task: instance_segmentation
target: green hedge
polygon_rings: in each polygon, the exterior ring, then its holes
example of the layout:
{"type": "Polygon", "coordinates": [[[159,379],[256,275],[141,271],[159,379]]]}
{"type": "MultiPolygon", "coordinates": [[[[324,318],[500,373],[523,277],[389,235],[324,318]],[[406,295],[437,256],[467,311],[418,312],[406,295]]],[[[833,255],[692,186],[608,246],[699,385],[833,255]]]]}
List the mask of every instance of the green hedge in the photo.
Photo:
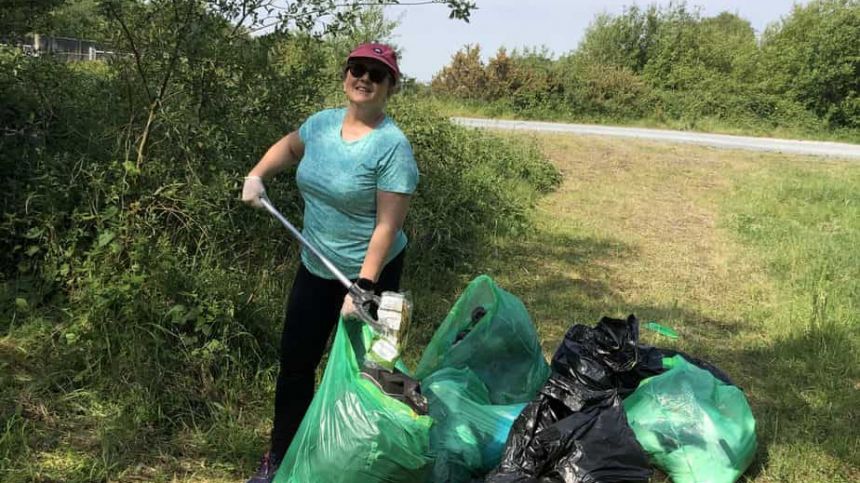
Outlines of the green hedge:
{"type": "MultiPolygon", "coordinates": [[[[170,91],[151,126],[144,156],[136,156],[150,106],[134,83],[135,64],[123,58],[106,63],[64,64],[3,50],[0,55],[0,115],[7,132],[0,139],[0,204],[4,208],[0,226],[0,354],[10,361],[0,372],[0,420],[10,421],[0,441],[0,464],[21,470],[33,448],[60,450],[63,431],[79,431],[103,442],[101,448],[91,448],[91,473],[60,472],[50,477],[68,480],[110,477],[133,458],[130,454],[166,445],[181,428],[211,424],[231,413],[223,408],[256,398],[268,401],[284,301],[297,260],[298,247],[283,228],[263,212],[249,209],[238,200],[243,176],[270,144],[324,104],[333,84],[330,66],[314,62],[313,51],[326,46],[310,38],[276,38],[246,40],[186,58],[172,77],[170,91]],[[27,417],[28,404],[38,404],[67,423],[66,429],[27,417]]],[[[529,210],[536,197],[557,185],[560,176],[535,147],[453,125],[415,98],[396,99],[390,111],[413,143],[422,179],[406,225],[411,244],[407,276],[415,280],[446,280],[445,275],[467,271],[470,258],[491,236],[527,230],[529,210]]],[[[290,175],[284,175],[267,187],[274,201],[291,218],[300,223],[300,200],[290,175]]]]}

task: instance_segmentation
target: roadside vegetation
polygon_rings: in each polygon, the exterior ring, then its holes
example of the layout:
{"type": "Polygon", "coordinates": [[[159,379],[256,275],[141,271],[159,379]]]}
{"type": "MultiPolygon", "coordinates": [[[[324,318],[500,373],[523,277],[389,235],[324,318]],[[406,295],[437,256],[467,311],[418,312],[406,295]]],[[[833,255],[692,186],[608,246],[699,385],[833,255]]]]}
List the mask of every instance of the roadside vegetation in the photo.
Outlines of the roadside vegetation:
{"type": "MultiPolygon", "coordinates": [[[[339,67],[349,48],[360,41],[390,38],[394,26],[376,9],[354,8],[321,31],[308,31],[310,17],[284,17],[284,27],[264,36],[249,35],[258,18],[238,28],[233,21],[241,1],[52,1],[1,18],[6,31],[44,28],[59,34],[63,26],[127,53],[104,61],[69,64],[0,47],[0,208],[0,481],[237,481],[254,465],[268,439],[280,323],[299,248],[276,221],[239,203],[242,176],[272,142],[319,108],[340,104],[339,67]]],[[[859,462],[856,426],[860,383],[857,322],[860,270],[855,252],[860,243],[860,171],[852,164],[594,138],[534,137],[481,132],[452,125],[438,103],[412,91],[396,97],[390,112],[412,142],[422,177],[406,229],[410,240],[405,286],[411,290],[417,312],[405,359],[413,363],[469,279],[486,272],[527,303],[549,355],[572,323],[595,323],[600,316],[634,314],[675,327],[683,337],[671,344],[644,333],[653,344],[673,345],[721,365],[748,391],[762,436],[753,481],[857,481],[859,462]]],[[[289,218],[300,223],[301,202],[289,175],[268,186],[269,195],[289,218]]],[[[823,130],[837,119],[803,110],[823,130]]],[[[850,132],[857,125],[833,124],[835,133],[850,132]]],[[[314,9],[328,4],[317,0],[294,3],[314,9]]]]}
{"type": "Polygon", "coordinates": [[[663,7],[630,7],[621,14],[596,16],[576,49],[557,56],[544,48],[500,49],[485,62],[479,44],[465,46],[433,79],[429,90],[450,114],[648,126],[691,130],[860,142],[860,3],[855,0],[816,0],[794,7],[791,13],[756,34],[748,20],[728,12],[705,18],[695,6],[682,2],[663,7]]]}
{"type": "MultiPolygon", "coordinates": [[[[298,251],[295,241],[267,214],[247,208],[239,200],[242,177],[269,146],[319,108],[342,104],[339,67],[351,47],[362,41],[387,38],[392,28],[377,9],[358,9],[338,27],[313,33],[294,27],[256,38],[229,22],[231,2],[106,2],[88,13],[100,17],[99,30],[122,54],[103,62],[65,63],[46,57],[29,57],[13,48],[0,49],[0,105],[4,132],[0,140],[0,244],[0,481],[101,481],[105,480],[237,477],[252,467],[266,444],[281,318],[298,251]]],[[[430,108],[403,97],[390,112],[411,139],[423,180],[406,228],[411,244],[407,277],[418,300],[453,294],[457,274],[472,273],[475,255],[489,237],[526,233],[534,200],[557,185],[561,178],[537,147],[454,126],[430,108]]],[[[300,201],[290,175],[268,186],[274,202],[292,219],[300,222],[300,201]]],[[[418,324],[435,325],[439,313],[419,316],[418,324]]]]}

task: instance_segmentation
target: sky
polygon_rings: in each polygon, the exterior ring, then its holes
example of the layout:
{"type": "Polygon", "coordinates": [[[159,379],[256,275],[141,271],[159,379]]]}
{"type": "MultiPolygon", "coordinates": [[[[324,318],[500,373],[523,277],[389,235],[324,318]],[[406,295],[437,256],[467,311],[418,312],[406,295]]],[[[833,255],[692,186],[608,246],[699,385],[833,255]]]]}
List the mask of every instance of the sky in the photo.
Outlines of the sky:
{"type": "MultiPolygon", "coordinates": [[[[499,47],[504,46],[510,50],[514,48],[546,46],[556,56],[575,50],[587,27],[597,14],[604,12],[611,14],[620,14],[625,6],[636,5],[643,7],[651,4],[668,5],[669,1],[608,0],[474,0],[479,7],[471,15],[470,23],[448,19],[448,7],[442,5],[386,6],[386,18],[400,19],[401,24],[395,31],[393,40],[402,50],[400,66],[402,72],[421,81],[429,81],[442,67],[450,62],[452,56],[466,44],[479,44],[485,61],[496,53],[499,47]]],[[[752,27],[759,33],[769,24],[790,13],[793,4],[807,2],[791,0],[689,0],[687,5],[700,7],[703,16],[713,16],[725,11],[737,14],[751,22],[752,27]]]]}

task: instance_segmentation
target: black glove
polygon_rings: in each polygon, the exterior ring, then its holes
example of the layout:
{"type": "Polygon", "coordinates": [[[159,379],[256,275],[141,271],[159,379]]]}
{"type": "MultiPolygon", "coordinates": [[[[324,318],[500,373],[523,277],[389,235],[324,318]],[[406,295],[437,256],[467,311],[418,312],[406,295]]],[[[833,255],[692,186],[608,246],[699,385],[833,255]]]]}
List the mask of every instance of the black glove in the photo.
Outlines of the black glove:
{"type": "Polygon", "coordinates": [[[377,312],[379,304],[379,298],[376,294],[376,284],[370,280],[365,278],[360,278],[349,288],[349,293],[352,298],[354,307],[359,318],[375,327],[377,320],[377,312]]]}

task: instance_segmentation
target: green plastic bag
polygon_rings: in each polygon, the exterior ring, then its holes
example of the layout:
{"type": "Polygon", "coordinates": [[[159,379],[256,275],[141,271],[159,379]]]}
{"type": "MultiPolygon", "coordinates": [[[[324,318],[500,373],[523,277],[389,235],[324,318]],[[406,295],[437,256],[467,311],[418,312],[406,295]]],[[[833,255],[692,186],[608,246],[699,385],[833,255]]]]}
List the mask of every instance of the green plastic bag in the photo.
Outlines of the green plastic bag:
{"type": "Polygon", "coordinates": [[[491,404],[486,386],[468,369],[443,368],[422,381],[422,390],[427,397],[431,417],[435,420],[430,435],[431,449],[436,457],[434,468],[430,481],[452,483],[468,482],[484,476],[499,464],[511,426],[527,403],[496,405],[491,404]]]}
{"type": "Polygon", "coordinates": [[[707,371],[694,366],[679,355],[664,360],[664,367],[669,369],[662,374],[643,380],[637,389],[623,402],[629,424],[638,440],[650,457],[653,464],[668,474],[674,483],[732,483],[740,477],[752,461],[756,450],[755,421],[745,396],[739,388],[721,382],[707,371]]]}
{"type": "Polygon", "coordinates": [[[536,331],[527,310],[518,298],[498,287],[490,277],[483,275],[470,282],[426,348],[416,372],[428,401],[430,415],[435,422],[431,432],[431,448],[436,460],[430,481],[458,483],[482,477],[499,463],[510,428],[526,403],[532,400],[548,378],[550,370],[544,358],[536,331]]]}
{"type": "Polygon", "coordinates": [[[455,304],[426,348],[419,363],[415,377],[422,381],[438,370],[446,367],[470,369],[487,388],[490,402],[499,406],[530,401],[547,380],[550,371],[542,352],[537,334],[527,311],[520,299],[498,287],[489,276],[481,275],[472,281],[455,304]]]}
{"type": "Polygon", "coordinates": [[[359,373],[363,357],[372,337],[372,331],[364,324],[354,319],[340,320],[322,381],[274,480],[280,483],[300,483],[321,482],[332,483],[419,482],[425,480],[432,464],[429,448],[429,432],[432,422],[430,416],[419,416],[409,406],[383,394],[376,385],[360,377],[359,373]]]}

